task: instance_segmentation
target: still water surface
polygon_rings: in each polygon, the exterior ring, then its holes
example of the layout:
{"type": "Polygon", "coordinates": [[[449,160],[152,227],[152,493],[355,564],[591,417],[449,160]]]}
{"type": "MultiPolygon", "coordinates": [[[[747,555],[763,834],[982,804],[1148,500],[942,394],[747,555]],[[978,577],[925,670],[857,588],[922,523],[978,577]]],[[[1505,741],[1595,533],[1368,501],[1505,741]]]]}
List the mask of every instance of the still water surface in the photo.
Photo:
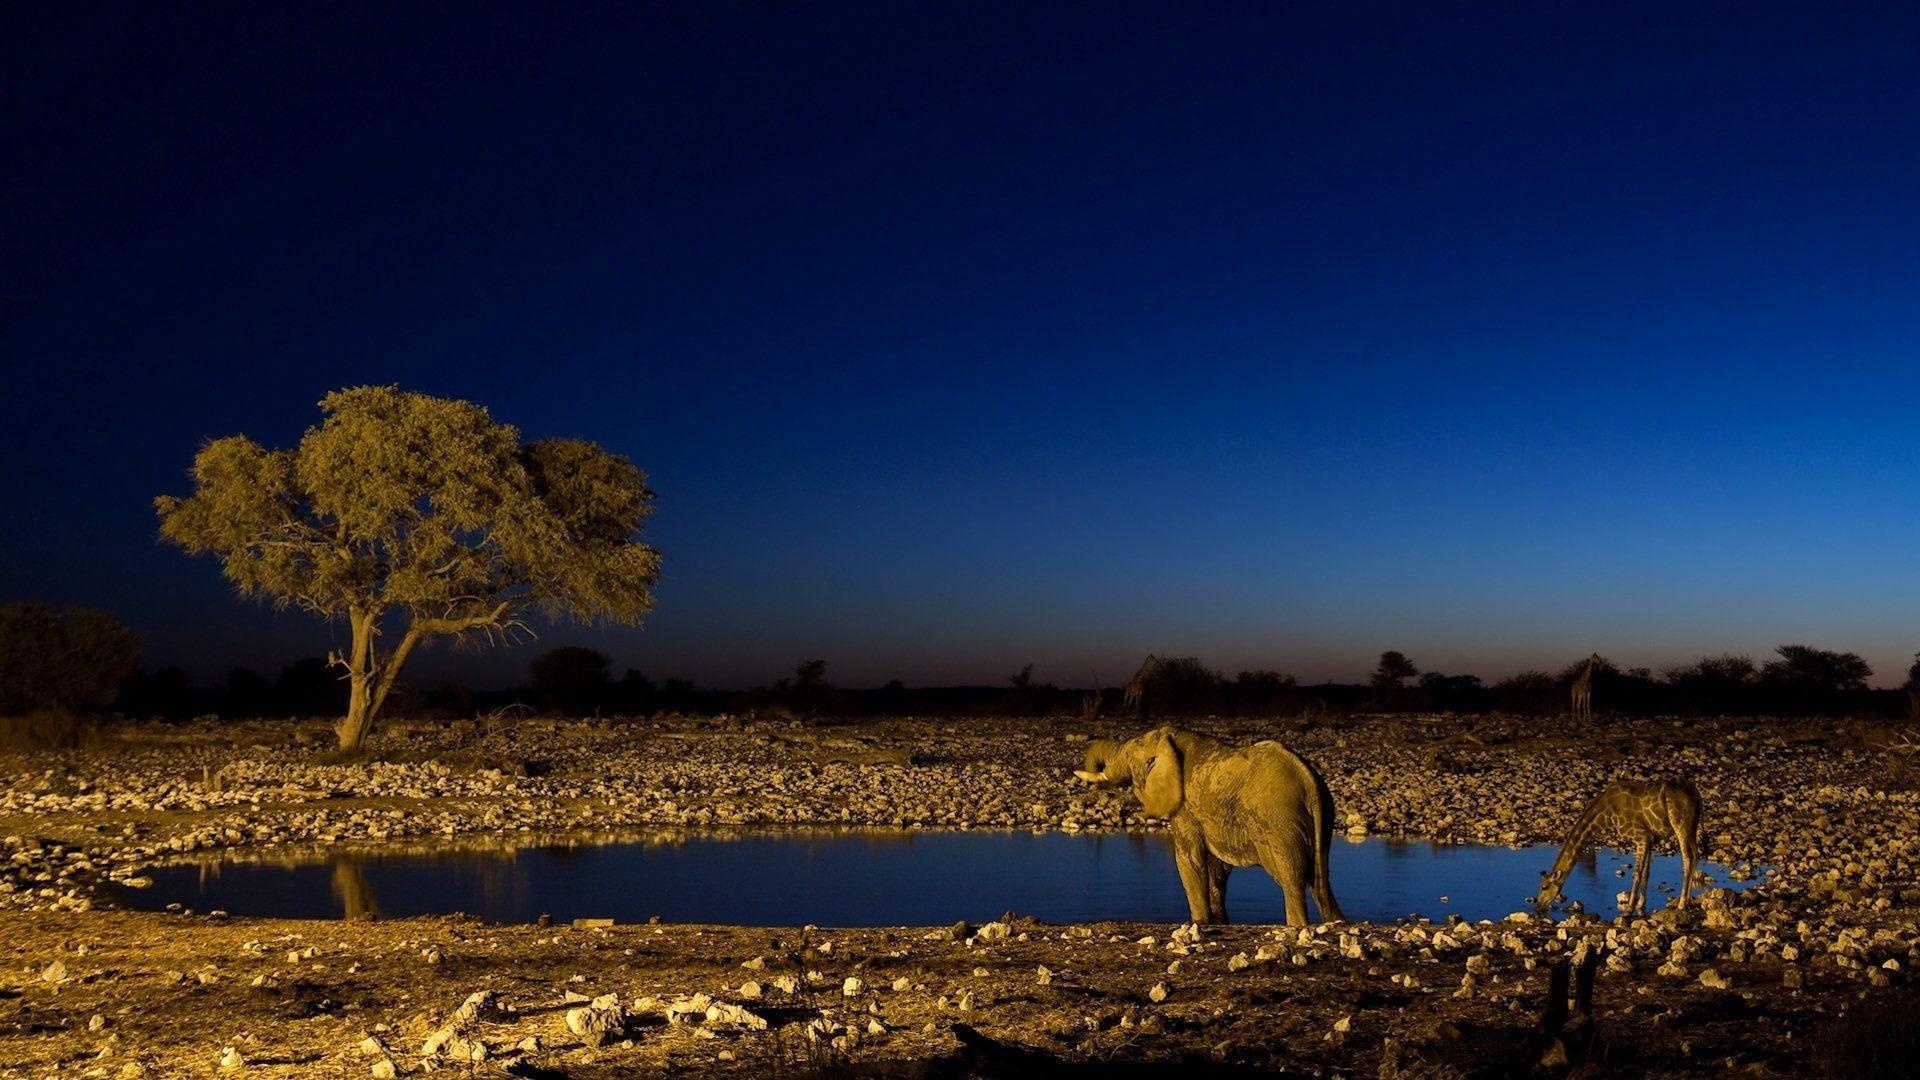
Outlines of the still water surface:
{"type": "MultiPolygon", "coordinates": [[[[1009,911],[1056,923],[1108,920],[1180,922],[1188,916],[1166,834],[1087,834],[1008,832],[802,832],[707,833],[605,842],[542,840],[519,846],[456,844],[259,859],[178,863],[149,870],[153,886],[120,894],[127,905],[157,909],[171,903],[240,915],[329,918],[369,913],[388,918],[461,912],[499,922],[606,917],[629,923],[657,915],[666,921],[733,925],[918,926],[989,920],[1009,911]]],[[[1525,907],[1557,851],[1553,845],[1513,848],[1377,838],[1353,844],[1336,839],[1332,856],[1333,887],[1349,919],[1384,922],[1408,915],[1497,919],[1525,907]]],[[[1605,849],[1576,869],[1564,892],[1598,914],[1613,915],[1630,860],[1605,849]]],[[[1228,912],[1235,922],[1283,922],[1282,894],[1264,870],[1238,869],[1229,881],[1228,912]]],[[[1668,855],[1656,859],[1648,907],[1657,909],[1678,887],[1679,859],[1668,855]]],[[[1713,883],[1741,890],[1720,865],[1701,864],[1713,883]]]]}

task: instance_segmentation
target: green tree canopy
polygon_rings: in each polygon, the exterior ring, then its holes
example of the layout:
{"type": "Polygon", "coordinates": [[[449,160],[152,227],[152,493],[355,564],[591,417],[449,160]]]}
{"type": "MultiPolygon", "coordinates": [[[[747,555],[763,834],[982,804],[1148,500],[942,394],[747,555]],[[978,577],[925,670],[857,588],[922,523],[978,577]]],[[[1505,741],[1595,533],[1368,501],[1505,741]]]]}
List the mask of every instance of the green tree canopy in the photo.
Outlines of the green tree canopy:
{"type": "Polygon", "coordinates": [[[192,464],[193,494],[156,499],[163,537],[193,554],[213,554],[241,594],[348,623],[352,652],[333,661],[346,669],[350,684],[348,712],[338,729],[343,750],[361,746],[412,649],[436,636],[500,638],[513,632],[530,609],[587,620],[638,623],[650,607],[661,556],[640,540],[641,524],[654,508],[644,475],[630,462],[587,442],[559,439],[523,442],[516,428],[496,422],[481,405],[373,385],[336,391],[320,401],[324,419],[289,450],[270,450],[241,435],[205,443],[192,464]],[[379,639],[396,631],[390,649],[379,639]]]}

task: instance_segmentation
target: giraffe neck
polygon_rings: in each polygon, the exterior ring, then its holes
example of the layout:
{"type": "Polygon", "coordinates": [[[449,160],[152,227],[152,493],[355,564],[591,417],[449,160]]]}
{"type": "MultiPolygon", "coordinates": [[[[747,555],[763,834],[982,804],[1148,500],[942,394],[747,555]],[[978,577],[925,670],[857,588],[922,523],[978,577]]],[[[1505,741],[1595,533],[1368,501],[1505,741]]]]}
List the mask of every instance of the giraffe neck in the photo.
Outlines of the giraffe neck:
{"type": "Polygon", "coordinates": [[[1612,811],[1612,800],[1603,794],[1586,808],[1570,830],[1544,885],[1542,896],[1549,897],[1557,895],[1579,857],[1591,842],[1595,833],[1612,811]]]}

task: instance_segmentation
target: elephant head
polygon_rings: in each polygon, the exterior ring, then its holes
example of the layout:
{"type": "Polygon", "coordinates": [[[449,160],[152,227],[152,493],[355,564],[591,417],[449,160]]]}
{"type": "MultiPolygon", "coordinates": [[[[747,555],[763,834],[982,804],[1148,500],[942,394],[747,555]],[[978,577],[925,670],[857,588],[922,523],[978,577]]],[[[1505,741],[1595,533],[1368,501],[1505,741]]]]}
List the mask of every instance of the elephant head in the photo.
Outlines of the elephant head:
{"type": "Polygon", "coordinates": [[[1180,809],[1185,797],[1184,764],[1179,750],[1166,729],[1157,729],[1124,743],[1099,738],[1088,745],[1084,769],[1076,770],[1076,777],[1095,786],[1117,786],[1123,783],[1130,784],[1148,815],[1168,818],[1180,809]]]}

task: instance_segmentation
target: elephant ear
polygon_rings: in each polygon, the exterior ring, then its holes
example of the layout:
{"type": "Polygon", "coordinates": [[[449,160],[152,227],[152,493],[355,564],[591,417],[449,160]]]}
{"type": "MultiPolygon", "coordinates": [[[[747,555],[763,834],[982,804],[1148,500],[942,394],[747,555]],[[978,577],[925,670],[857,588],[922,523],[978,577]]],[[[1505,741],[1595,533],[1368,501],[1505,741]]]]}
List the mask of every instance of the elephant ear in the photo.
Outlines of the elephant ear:
{"type": "Polygon", "coordinates": [[[1170,817],[1184,801],[1184,767],[1178,749],[1165,732],[1155,732],[1142,737],[1142,745],[1138,748],[1139,764],[1134,776],[1135,791],[1147,813],[1157,817],[1170,817]]]}

